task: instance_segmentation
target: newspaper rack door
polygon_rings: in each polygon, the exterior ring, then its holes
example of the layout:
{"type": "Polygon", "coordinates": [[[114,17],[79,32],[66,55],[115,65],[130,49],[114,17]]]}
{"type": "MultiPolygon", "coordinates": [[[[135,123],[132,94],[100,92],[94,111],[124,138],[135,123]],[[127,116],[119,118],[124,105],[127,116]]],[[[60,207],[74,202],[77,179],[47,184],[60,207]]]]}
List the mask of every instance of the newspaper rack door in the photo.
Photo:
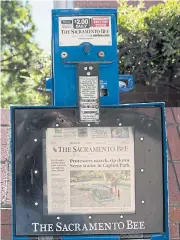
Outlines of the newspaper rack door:
{"type": "Polygon", "coordinates": [[[14,210],[14,228],[15,238],[26,236],[32,238],[38,236],[52,236],[56,237],[70,235],[85,235],[120,234],[121,238],[127,235],[137,236],[142,235],[146,237],[155,233],[162,235],[167,231],[168,227],[165,223],[168,213],[166,207],[167,186],[166,175],[167,171],[166,142],[164,118],[164,104],[139,104],[109,108],[105,107],[100,109],[101,122],[92,124],[78,122],[77,117],[79,113],[77,108],[37,107],[12,107],[12,167],[14,196],[13,200],[14,210]]]}

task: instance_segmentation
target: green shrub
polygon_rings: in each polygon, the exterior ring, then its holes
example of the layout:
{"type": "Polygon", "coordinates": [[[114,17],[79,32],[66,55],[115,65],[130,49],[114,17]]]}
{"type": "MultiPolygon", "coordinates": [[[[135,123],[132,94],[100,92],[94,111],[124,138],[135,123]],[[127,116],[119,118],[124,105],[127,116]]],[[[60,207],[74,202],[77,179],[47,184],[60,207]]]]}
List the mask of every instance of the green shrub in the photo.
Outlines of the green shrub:
{"type": "Polygon", "coordinates": [[[128,5],[126,1],[120,1],[120,6],[118,10],[118,38],[119,60],[119,70],[121,74],[134,74],[136,82],[140,82],[149,85],[165,84],[170,86],[174,86],[180,91],[180,82],[177,84],[180,74],[180,2],[177,0],[167,0],[166,2],[153,6],[149,10],[144,10],[144,3],[139,1],[139,5],[135,7],[128,5]]]}

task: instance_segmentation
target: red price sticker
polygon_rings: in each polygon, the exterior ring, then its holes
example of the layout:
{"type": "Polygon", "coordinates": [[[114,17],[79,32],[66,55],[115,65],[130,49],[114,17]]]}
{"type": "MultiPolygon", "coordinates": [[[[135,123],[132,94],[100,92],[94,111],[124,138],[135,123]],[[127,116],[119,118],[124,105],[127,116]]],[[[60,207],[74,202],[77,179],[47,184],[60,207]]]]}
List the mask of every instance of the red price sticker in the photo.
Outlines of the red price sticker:
{"type": "Polygon", "coordinates": [[[92,20],[92,27],[109,27],[109,18],[107,17],[93,17],[92,20]]]}

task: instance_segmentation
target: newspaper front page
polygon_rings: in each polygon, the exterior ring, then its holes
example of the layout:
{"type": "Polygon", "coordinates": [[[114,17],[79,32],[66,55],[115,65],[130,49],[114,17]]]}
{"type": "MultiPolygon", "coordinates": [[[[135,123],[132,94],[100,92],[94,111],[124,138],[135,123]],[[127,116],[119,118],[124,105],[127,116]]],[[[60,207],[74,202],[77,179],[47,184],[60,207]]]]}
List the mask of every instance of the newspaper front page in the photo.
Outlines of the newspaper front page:
{"type": "Polygon", "coordinates": [[[71,214],[102,213],[130,213],[135,212],[135,178],[134,155],[134,133],[132,127],[79,127],[77,128],[48,128],[46,131],[46,156],[47,178],[47,200],[48,214],[71,214]]]}

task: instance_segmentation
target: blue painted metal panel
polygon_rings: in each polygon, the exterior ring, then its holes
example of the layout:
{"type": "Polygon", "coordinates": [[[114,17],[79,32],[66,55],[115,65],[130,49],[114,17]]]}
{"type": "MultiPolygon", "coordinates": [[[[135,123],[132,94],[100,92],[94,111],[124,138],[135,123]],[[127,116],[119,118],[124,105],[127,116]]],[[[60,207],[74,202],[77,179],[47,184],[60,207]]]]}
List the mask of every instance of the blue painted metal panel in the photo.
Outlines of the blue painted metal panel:
{"type": "Polygon", "coordinates": [[[164,175],[164,210],[164,223],[165,233],[164,238],[166,239],[170,239],[169,228],[169,203],[168,178],[168,154],[167,139],[166,124],[166,120],[165,103],[162,107],[162,122],[163,138],[163,142],[162,147],[163,145],[163,159],[164,167],[163,171],[164,175]]]}
{"type": "Polygon", "coordinates": [[[153,234],[151,238],[151,240],[163,240],[167,239],[167,240],[170,238],[167,238],[167,234],[162,234],[164,235],[158,234],[153,234]]]}
{"type": "MultiPolygon", "coordinates": [[[[15,208],[16,210],[15,205],[16,207],[15,198],[15,178],[14,174],[15,170],[15,164],[14,159],[15,161],[14,151],[15,145],[13,137],[14,135],[14,130],[12,126],[11,128],[10,143],[11,143],[10,147],[11,153],[10,157],[11,159],[12,173],[11,171],[12,184],[12,188],[11,186],[12,190],[11,189],[12,193],[12,202],[11,200],[12,208],[12,213],[11,217],[12,223],[12,239],[14,240],[15,238],[15,221],[14,223],[15,219],[15,208]]],[[[11,106],[10,109],[10,122],[13,123],[13,111],[14,107],[11,106]]]]}
{"type": "Polygon", "coordinates": [[[117,9],[101,8],[93,9],[95,8],[90,9],[92,8],[87,9],[81,8],[83,9],[52,9],[52,13],[53,15],[57,15],[61,14],[61,16],[74,16],[87,15],[87,10],[88,12],[88,14],[94,15],[95,16],[100,15],[104,15],[109,14],[107,15],[113,14],[117,16],[117,9]]]}
{"type": "Polygon", "coordinates": [[[108,96],[101,98],[100,103],[103,106],[107,104],[113,104],[111,105],[119,104],[118,79],[118,65],[117,50],[116,27],[116,20],[117,10],[113,9],[83,9],[77,10],[60,9],[56,10],[52,10],[52,24],[53,28],[52,33],[52,43],[53,59],[52,57],[53,65],[53,79],[54,85],[53,89],[54,95],[54,106],[65,106],[66,102],[70,106],[77,106],[77,75],[77,68],[76,64],[71,62],[100,62],[99,69],[99,76],[100,80],[107,81],[108,96]],[[112,36],[112,46],[91,46],[90,53],[88,54],[83,54],[81,46],[72,46],[68,47],[64,46],[59,46],[59,27],[58,20],[60,16],[81,16],[111,16],[112,36]],[[97,52],[104,51],[105,55],[103,59],[99,58],[97,52]],[[63,59],[61,57],[61,52],[67,52],[68,54],[67,58],[63,59]],[[68,62],[70,64],[64,64],[68,62]],[[110,64],[106,64],[107,61],[110,64]]]}
{"type": "Polygon", "coordinates": [[[133,89],[134,87],[134,81],[135,83],[133,75],[119,75],[119,91],[122,92],[127,92],[133,89]],[[123,81],[127,81],[127,83],[125,82],[123,81]]]}
{"type": "Polygon", "coordinates": [[[120,240],[120,236],[118,235],[107,235],[97,236],[94,235],[90,236],[66,236],[62,237],[62,240],[109,240],[107,239],[116,240],[120,240]]]}
{"type": "Polygon", "coordinates": [[[46,82],[46,91],[52,91],[52,87],[53,85],[52,86],[53,82],[52,78],[49,79],[47,79],[46,82]]]}

